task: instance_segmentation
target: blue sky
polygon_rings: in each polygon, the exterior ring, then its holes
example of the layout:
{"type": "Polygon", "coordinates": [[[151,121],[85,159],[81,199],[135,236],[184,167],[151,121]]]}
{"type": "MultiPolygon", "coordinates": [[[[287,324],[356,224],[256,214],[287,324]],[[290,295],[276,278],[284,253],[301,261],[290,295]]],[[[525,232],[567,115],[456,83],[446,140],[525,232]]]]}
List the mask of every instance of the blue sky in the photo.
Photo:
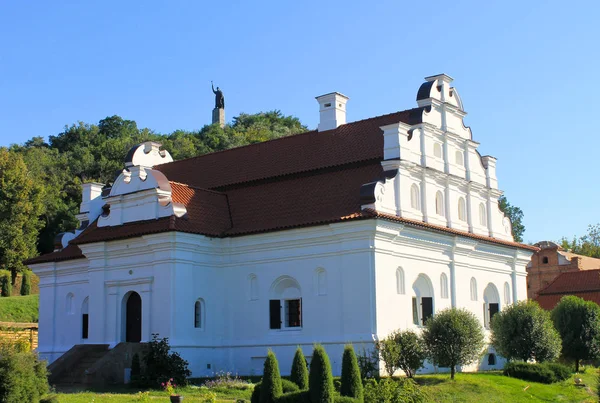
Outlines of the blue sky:
{"type": "Polygon", "coordinates": [[[164,134],[177,129],[198,129],[209,122],[214,99],[210,86],[211,79],[225,91],[227,119],[241,112],[251,113],[275,109],[298,117],[311,128],[316,127],[319,107],[313,97],[334,90],[349,95],[348,118],[349,122],[415,106],[415,94],[424,77],[443,72],[453,77],[468,114],[466,120],[482,153],[497,156],[499,183],[511,203],[524,209],[527,242],[584,234],[588,224],[600,223],[600,187],[596,185],[599,138],[597,124],[600,102],[597,82],[600,48],[599,1],[493,2],[471,1],[440,2],[364,1],[165,1],[123,2],[37,1],[17,2],[0,0],[0,145],[23,142],[32,137],[58,134],[65,125],[81,121],[93,124],[114,113],[164,134]]]}

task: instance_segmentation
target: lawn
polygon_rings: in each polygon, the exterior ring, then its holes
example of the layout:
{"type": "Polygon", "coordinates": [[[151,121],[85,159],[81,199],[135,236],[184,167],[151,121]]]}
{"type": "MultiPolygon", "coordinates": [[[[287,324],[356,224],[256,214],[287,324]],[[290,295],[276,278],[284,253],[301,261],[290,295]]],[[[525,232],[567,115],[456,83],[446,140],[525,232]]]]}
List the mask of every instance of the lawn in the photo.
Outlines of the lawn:
{"type": "MultiPolygon", "coordinates": [[[[417,381],[436,403],[480,403],[509,402],[513,403],[528,402],[560,402],[589,403],[599,401],[594,392],[597,384],[595,370],[591,369],[587,373],[580,375],[587,387],[576,387],[572,379],[564,382],[548,385],[531,382],[527,382],[507,377],[497,372],[466,374],[456,374],[456,381],[450,381],[448,375],[423,375],[417,377],[417,381]]],[[[137,391],[123,390],[107,393],[62,393],[58,395],[60,403],[88,403],[111,402],[118,403],[148,401],[155,402],[169,402],[168,398],[161,391],[152,391],[146,400],[140,397],[137,391]]],[[[249,401],[251,390],[242,391],[219,389],[217,393],[217,403],[231,403],[238,399],[245,399],[249,401]]],[[[187,388],[180,393],[185,396],[184,402],[201,402],[201,390],[197,388],[187,388]]]]}
{"type": "Polygon", "coordinates": [[[28,322],[26,323],[38,322],[39,304],[39,295],[30,295],[26,296],[0,297],[0,322],[28,322]]]}

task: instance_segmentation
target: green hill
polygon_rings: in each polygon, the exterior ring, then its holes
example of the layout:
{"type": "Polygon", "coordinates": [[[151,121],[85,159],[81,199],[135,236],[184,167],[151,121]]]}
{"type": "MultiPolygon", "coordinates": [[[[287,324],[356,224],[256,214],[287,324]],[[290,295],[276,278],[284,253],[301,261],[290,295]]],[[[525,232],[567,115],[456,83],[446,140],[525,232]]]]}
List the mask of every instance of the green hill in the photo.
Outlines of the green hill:
{"type": "Polygon", "coordinates": [[[39,295],[29,295],[27,296],[20,296],[4,297],[0,298],[0,322],[26,322],[30,323],[33,322],[38,323],[39,305],[39,295]]]}

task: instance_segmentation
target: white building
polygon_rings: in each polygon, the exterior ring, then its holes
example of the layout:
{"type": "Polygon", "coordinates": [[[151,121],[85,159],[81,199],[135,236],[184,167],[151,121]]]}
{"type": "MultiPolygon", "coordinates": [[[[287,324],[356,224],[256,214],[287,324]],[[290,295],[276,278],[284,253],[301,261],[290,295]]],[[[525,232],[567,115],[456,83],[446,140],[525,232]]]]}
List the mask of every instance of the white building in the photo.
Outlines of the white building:
{"type": "MultiPolygon", "coordinates": [[[[101,190],[103,184],[84,184],[80,218],[84,231],[65,235],[56,251],[26,262],[40,278],[39,353],[51,362],[76,345],[147,341],[154,332],[170,338],[171,345],[189,361],[193,376],[207,376],[220,369],[245,374],[260,374],[268,347],[277,353],[283,374],[289,370],[295,348],[300,344],[309,355],[315,342],[322,343],[329,352],[334,372],[340,372],[343,345],[350,342],[360,349],[396,329],[419,329],[434,312],[450,307],[464,307],[474,312],[487,327],[490,316],[513,301],[527,298],[525,267],[536,248],[513,242],[510,221],[499,210],[495,157],[480,155],[470,129],[463,124],[463,104],[447,75],[428,76],[418,91],[416,108],[346,124],[346,97],[336,92],[317,97],[320,108],[319,130],[248,146],[174,162],[167,151],[150,142],[134,147],[126,157],[125,168],[110,189],[101,190]]],[[[479,368],[499,367],[502,362],[486,355],[479,368]]]]}

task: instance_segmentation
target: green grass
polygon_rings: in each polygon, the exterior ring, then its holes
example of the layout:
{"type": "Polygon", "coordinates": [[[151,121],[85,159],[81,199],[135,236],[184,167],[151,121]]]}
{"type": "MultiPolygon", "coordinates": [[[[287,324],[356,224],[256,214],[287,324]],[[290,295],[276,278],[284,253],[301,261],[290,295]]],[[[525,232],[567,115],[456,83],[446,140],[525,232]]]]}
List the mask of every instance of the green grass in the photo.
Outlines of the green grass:
{"type": "MultiPolygon", "coordinates": [[[[527,382],[504,376],[498,372],[490,372],[467,374],[457,374],[455,380],[451,381],[448,374],[438,375],[427,375],[417,376],[416,380],[436,403],[485,403],[558,402],[589,403],[598,401],[595,392],[597,386],[596,375],[597,370],[590,367],[587,373],[579,375],[587,386],[583,387],[575,387],[573,379],[564,382],[548,385],[532,382],[527,382]]],[[[93,403],[105,402],[124,403],[145,401],[137,396],[137,391],[122,388],[115,390],[111,393],[62,393],[58,394],[60,403],[93,403]]],[[[249,401],[251,390],[217,389],[217,403],[233,403],[238,397],[249,401]]],[[[200,391],[196,388],[186,388],[181,393],[185,402],[201,402],[200,391]]],[[[168,397],[161,391],[150,391],[149,396],[149,402],[169,402],[168,397]]]]}
{"type": "Polygon", "coordinates": [[[30,295],[26,296],[0,297],[0,322],[38,322],[39,308],[39,295],[30,295]]]}

